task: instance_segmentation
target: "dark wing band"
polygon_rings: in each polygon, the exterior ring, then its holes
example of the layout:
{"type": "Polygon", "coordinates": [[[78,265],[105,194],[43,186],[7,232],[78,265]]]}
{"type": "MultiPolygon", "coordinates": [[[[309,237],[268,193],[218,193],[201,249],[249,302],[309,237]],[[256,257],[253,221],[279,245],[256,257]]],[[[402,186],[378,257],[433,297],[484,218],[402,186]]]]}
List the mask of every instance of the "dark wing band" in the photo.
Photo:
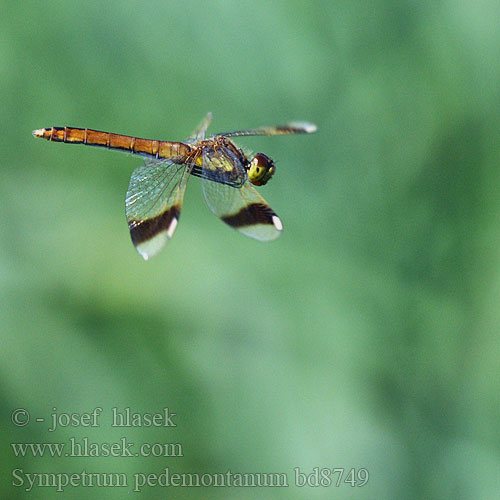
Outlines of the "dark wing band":
{"type": "Polygon", "coordinates": [[[167,161],[150,162],[133,171],[126,197],[126,213],[132,241],[140,255],[146,260],[158,253],[172,236],[177,225],[189,176],[189,166],[167,161]]]}

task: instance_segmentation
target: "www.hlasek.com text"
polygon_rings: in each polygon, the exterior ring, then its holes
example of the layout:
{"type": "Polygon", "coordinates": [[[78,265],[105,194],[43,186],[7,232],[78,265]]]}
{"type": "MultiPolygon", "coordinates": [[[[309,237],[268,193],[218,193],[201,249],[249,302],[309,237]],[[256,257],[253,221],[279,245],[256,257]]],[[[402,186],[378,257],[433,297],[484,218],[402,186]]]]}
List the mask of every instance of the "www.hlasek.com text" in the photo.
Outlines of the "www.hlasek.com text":
{"type": "Polygon", "coordinates": [[[141,443],[141,444],[130,442],[124,437],[117,442],[110,443],[106,442],[95,442],[91,441],[86,437],[79,439],[71,437],[67,443],[11,443],[11,447],[16,457],[102,457],[184,457],[182,443],[141,443]]]}

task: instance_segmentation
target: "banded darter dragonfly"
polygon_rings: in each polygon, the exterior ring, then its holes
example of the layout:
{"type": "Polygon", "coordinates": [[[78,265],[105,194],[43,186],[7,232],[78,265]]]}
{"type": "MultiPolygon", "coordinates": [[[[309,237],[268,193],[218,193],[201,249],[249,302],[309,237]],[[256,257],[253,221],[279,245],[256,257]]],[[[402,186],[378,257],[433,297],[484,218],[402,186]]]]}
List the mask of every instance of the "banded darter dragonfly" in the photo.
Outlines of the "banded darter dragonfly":
{"type": "Polygon", "coordinates": [[[281,220],[253,186],[265,186],[276,170],[273,160],[263,153],[248,156],[230,140],[235,137],[287,135],[316,132],[316,125],[305,122],[294,122],[280,126],[266,126],[247,130],[227,132],[206,136],[207,129],[211,122],[212,114],[208,113],[202,122],[188,139],[183,142],[152,140],[87,129],[68,127],[53,127],[34,130],[32,135],[51,141],[96,146],[138,155],[145,157],[145,164],[135,169],[132,174],[126,197],[126,213],[132,241],[139,254],[146,260],[158,253],[172,236],[177,226],[187,183],[191,175],[201,178],[203,195],[210,210],[224,222],[245,235],[261,241],[272,241],[281,234],[283,227],[281,220]]]}

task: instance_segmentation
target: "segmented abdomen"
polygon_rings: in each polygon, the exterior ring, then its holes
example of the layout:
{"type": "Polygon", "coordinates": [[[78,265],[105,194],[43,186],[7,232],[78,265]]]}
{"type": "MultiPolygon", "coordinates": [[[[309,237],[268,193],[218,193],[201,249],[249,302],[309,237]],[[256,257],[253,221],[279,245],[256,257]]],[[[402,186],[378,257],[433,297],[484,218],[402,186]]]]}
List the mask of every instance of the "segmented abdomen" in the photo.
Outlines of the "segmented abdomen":
{"type": "Polygon", "coordinates": [[[190,152],[190,147],[182,142],[165,141],[151,140],[88,129],[68,127],[52,127],[33,131],[33,135],[50,141],[97,146],[155,158],[164,158],[168,159],[176,157],[182,157],[190,152]]]}

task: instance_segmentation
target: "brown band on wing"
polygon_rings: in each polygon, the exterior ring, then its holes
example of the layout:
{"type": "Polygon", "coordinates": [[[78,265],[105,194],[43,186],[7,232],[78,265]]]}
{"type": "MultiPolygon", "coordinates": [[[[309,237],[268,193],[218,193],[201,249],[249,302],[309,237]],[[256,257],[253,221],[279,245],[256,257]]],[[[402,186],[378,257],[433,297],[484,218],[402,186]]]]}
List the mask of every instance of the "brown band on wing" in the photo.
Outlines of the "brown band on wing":
{"type": "Polygon", "coordinates": [[[238,213],[220,218],[231,226],[236,228],[238,227],[262,224],[274,225],[273,218],[278,215],[268,206],[260,203],[255,203],[242,208],[238,213]]]}
{"type": "Polygon", "coordinates": [[[178,220],[180,213],[180,208],[178,205],[174,205],[160,215],[150,219],[137,221],[133,220],[129,221],[129,227],[132,240],[135,246],[137,246],[153,238],[160,233],[169,229],[174,219],[178,220]]]}

